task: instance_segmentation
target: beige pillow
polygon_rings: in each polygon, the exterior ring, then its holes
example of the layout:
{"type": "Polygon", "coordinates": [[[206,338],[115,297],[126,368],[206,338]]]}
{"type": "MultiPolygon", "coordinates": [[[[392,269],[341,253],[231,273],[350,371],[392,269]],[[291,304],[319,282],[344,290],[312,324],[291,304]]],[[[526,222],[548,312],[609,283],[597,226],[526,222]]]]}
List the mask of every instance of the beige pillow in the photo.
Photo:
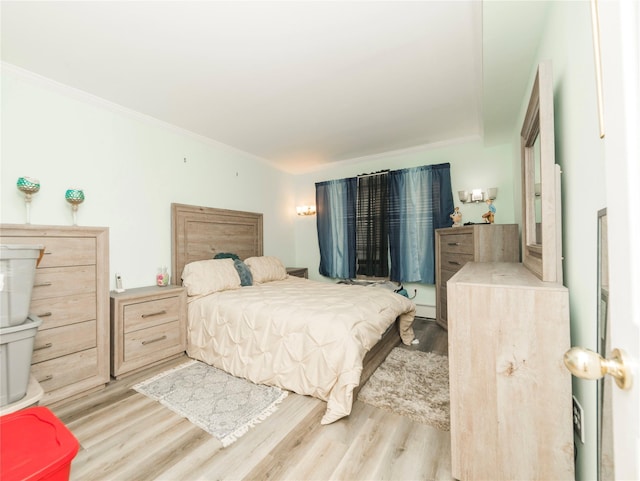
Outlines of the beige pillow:
{"type": "Polygon", "coordinates": [[[214,259],[191,262],[185,266],[182,275],[183,284],[187,289],[188,296],[205,295],[220,291],[241,288],[241,283],[240,278],[235,267],[232,259],[214,259]]]}
{"type": "Polygon", "coordinates": [[[252,257],[245,259],[245,263],[251,271],[254,283],[263,283],[271,281],[286,279],[287,275],[286,268],[277,257],[267,256],[261,256],[259,257],[252,257]]]}

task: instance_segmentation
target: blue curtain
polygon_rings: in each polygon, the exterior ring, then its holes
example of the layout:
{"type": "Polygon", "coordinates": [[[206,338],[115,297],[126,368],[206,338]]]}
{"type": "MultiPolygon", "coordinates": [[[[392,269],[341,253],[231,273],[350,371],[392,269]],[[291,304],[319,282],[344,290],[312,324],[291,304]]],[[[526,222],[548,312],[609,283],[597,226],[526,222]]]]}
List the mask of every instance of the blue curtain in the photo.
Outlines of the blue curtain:
{"type": "Polygon", "coordinates": [[[389,237],[391,264],[390,279],[394,281],[435,284],[435,229],[451,225],[449,216],[454,207],[450,176],[450,164],[446,163],[392,171],[389,175],[389,237]]]}
{"type": "Polygon", "coordinates": [[[321,275],[333,278],[354,278],[356,274],[356,197],[357,177],[315,183],[316,189],[317,227],[320,252],[320,262],[319,271],[321,275]]]}

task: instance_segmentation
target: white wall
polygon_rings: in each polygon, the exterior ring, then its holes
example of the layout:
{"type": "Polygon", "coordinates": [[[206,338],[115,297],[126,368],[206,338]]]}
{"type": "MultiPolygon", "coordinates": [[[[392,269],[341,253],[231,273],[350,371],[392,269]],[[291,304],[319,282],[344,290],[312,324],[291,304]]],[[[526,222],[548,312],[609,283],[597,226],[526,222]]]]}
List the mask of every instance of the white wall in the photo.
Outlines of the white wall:
{"type": "MultiPolygon", "coordinates": [[[[514,208],[514,184],[513,180],[514,148],[509,144],[485,148],[482,143],[476,140],[458,144],[396,152],[347,162],[309,174],[296,176],[295,181],[295,198],[298,205],[315,204],[315,182],[348,177],[384,169],[398,169],[449,162],[451,166],[451,174],[455,205],[460,207],[463,214],[462,222],[483,222],[481,216],[488,210],[486,204],[460,204],[456,191],[478,188],[498,187],[498,196],[494,204],[497,210],[496,223],[514,223],[516,220],[514,208]]],[[[319,274],[318,269],[320,257],[317,239],[316,221],[315,217],[298,217],[295,223],[296,257],[297,265],[308,267],[310,279],[327,280],[319,274]]],[[[413,295],[413,289],[417,290],[417,296],[414,300],[419,306],[435,306],[435,289],[433,285],[409,283],[404,285],[413,295]]],[[[436,314],[432,309],[430,315],[436,314]]]]}
{"type": "MultiPolygon", "coordinates": [[[[554,92],[556,159],[562,170],[562,198],[564,274],[564,284],[569,288],[572,344],[596,350],[597,250],[597,212],[606,206],[603,142],[599,139],[595,79],[595,71],[592,44],[590,5],[588,1],[573,2],[552,2],[546,28],[537,56],[538,61],[551,59],[554,76],[554,92]]],[[[596,479],[596,382],[573,379],[573,392],[585,411],[586,444],[576,441],[578,452],[577,459],[576,480],[596,479]]],[[[522,119],[528,101],[525,97],[522,106],[522,119]]],[[[530,76],[532,83],[537,65],[536,61],[530,76]]],[[[514,140],[520,134],[514,131],[514,140]]]]}
{"type": "Polygon", "coordinates": [[[78,225],[110,227],[110,274],[112,287],[115,272],[121,272],[126,288],[153,284],[158,267],[171,265],[170,206],[173,202],[264,213],[265,254],[278,256],[287,264],[295,263],[294,232],[295,208],[292,177],[251,156],[124,109],[104,101],[3,64],[2,81],[1,222],[21,224],[25,222],[24,196],[15,186],[19,176],[30,176],[40,179],[42,189],[32,197],[31,224],[72,225],[71,211],[63,196],[68,187],[84,188],[86,200],[79,208],[78,225]]]}

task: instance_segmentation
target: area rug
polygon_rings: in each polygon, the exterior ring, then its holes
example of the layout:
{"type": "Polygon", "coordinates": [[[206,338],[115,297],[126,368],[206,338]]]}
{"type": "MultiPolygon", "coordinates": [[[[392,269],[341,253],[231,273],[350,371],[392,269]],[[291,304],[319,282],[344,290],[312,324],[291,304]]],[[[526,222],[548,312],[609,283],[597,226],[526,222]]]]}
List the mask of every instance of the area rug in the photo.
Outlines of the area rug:
{"type": "Polygon", "coordinates": [[[237,378],[223,371],[196,360],[180,365],[133,386],[135,390],[159,402],[171,410],[187,419],[219,440],[225,448],[247,432],[249,429],[269,417],[288,393],[276,387],[255,384],[243,379],[237,378]]]}
{"type": "Polygon", "coordinates": [[[449,431],[449,395],[448,358],[434,353],[428,353],[400,348],[394,348],[384,361],[373,374],[358,394],[358,400],[409,418],[415,421],[432,426],[443,431],[449,431]]]}

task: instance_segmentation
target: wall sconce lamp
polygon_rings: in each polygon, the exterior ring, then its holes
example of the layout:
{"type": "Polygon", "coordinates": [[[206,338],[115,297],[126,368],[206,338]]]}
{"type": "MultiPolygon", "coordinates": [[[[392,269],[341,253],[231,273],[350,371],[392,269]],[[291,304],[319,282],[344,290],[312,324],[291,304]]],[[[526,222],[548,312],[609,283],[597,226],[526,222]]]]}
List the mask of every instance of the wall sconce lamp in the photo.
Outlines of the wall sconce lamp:
{"type": "Polygon", "coordinates": [[[463,203],[479,202],[483,202],[488,199],[495,200],[497,196],[497,188],[489,188],[485,191],[481,189],[465,190],[458,191],[459,200],[463,203]]]}
{"type": "Polygon", "coordinates": [[[300,216],[306,216],[315,215],[316,213],[316,206],[314,205],[307,205],[303,206],[298,206],[296,207],[297,215],[300,216]]]}

